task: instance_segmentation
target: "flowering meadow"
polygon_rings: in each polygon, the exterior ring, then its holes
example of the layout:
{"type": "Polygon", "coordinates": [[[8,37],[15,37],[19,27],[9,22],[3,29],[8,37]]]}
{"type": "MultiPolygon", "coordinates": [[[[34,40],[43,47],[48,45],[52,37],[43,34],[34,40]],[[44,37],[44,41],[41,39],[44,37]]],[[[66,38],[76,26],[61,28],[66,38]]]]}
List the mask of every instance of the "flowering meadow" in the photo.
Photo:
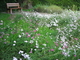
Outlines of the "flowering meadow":
{"type": "Polygon", "coordinates": [[[62,12],[64,13],[58,14],[56,13],[50,14],[34,12],[22,12],[19,14],[14,14],[0,13],[0,60],[80,60],[80,11],[76,11],[66,10],[64,11],[62,12]]]}

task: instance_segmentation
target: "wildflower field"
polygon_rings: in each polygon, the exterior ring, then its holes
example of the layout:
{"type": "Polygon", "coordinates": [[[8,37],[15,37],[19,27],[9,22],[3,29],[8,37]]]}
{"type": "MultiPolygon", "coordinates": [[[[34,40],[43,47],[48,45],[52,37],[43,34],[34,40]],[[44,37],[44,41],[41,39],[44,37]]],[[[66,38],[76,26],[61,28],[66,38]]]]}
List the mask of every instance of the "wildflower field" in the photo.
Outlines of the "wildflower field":
{"type": "Polygon", "coordinates": [[[55,13],[51,14],[42,14],[35,12],[36,13],[23,12],[19,13],[21,14],[14,14],[0,13],[0,60],[80,60],[80,11],[76,11],[67,10],[63,11],[63,13],[59,14],[55,13]]]}

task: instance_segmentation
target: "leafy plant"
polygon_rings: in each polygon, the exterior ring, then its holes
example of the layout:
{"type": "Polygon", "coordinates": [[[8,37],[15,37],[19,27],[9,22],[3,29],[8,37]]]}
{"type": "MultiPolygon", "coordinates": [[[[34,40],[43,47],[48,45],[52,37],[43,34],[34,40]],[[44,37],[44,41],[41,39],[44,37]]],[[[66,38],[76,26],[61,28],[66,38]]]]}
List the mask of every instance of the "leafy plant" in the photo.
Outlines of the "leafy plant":
{"type": "Polygon", "coordinates": [[[60,7],[55,5],[46,6],[48,5],[37,5],[34,9],[35,11],[47,13],[60,13],[64,10],[60,7]]]}

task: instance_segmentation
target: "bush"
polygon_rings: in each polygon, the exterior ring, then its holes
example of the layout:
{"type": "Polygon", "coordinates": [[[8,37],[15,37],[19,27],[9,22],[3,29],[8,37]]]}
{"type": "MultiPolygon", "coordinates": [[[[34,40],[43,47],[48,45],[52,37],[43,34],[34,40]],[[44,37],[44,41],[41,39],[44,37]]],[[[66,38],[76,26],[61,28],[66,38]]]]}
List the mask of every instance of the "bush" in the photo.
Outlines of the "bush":
{"type": "Polygon", "coordinates": [[[64,10],[60,7],[55,5],[46,6],[48,5],[38,5],[34,7],[34,10],[38,12],[51,13],[60,13],[64,10]]]}

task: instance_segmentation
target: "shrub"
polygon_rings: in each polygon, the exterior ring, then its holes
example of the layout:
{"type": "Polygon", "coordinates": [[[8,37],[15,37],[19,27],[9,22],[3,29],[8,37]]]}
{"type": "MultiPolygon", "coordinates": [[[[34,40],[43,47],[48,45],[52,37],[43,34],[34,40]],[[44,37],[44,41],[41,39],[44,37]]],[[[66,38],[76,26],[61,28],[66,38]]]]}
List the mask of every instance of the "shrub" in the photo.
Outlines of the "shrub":
{"type": "Polygon", "coordinates": [[[78,7],[75,5],[73,5],[72,8],[73,11],[78,10],[78,7]]]}
{"type": "Polygon", "coordinates": [[[48,5],[38,5],[34,7],[34,10],[38,12],[51,13],[60,13],[64,10],[60,7],[55,5],[46,6],[48,5]]]}

